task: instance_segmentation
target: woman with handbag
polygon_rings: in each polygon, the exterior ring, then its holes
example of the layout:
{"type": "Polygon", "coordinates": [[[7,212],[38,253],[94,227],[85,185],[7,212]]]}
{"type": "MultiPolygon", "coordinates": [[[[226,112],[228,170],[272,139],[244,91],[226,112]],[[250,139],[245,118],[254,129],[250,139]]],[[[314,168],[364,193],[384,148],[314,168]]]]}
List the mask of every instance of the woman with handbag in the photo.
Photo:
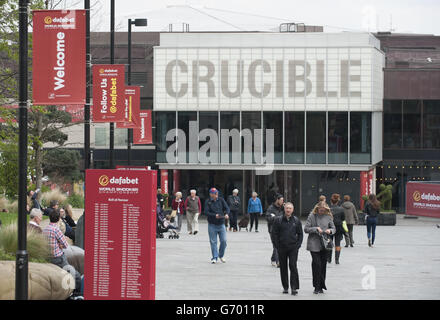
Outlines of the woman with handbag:
{"type": "Polygon", "coordinates": [[[365,206],[364,211],[366,213],[366,217],[365,215],[367,229],[368,243],[369,247],[373,247],[375,239],[375,234],[377,222],[377,217],[380,211],[380,201],[378,201],[376,195],[374,194],[370,194],[368,198],[368,200],[365,206]]]}
{"type": "MultiPolygon", "coordinates": [[[[335,246],[335,263],[339,265],[339,261],[341,252],[341,241],[343,238],[345,231],[343,225],[345,221],[345,213],[343,208],[339,205],[340,199],[340,195],[335,193],[336,194],[332,194],[330,201],[330,207],[333,217],[333,221],[336,228],[336,232],[334,236],[332,236],[335,246]]],[[[331,263],[332,259],[332,251],[328,251],[328,263],[331,263]]]]}
{"type": "Polygon", "coordinates": [[[332,245],[333,245],[329,236],[335,234],[336,230],[330,208],[326,203],[321,201],[314,208],[308,217],[304,228],[304,232],[309,234],[307,241],[307,250],[311,252],[312,260],[312,272],[313,278],[314,294],[323,293],[323,289],[327,290],[325,283],[328,250],[332,250],[332,245]]]}

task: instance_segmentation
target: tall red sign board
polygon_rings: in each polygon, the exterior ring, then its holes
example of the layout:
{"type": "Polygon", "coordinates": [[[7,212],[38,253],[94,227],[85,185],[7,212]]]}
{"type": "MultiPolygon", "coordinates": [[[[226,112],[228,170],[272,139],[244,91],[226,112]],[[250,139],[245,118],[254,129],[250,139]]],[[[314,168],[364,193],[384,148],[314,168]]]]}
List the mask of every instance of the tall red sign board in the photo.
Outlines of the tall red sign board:
{"type": "Polygon", "coordinates": [[[104,170],[86,170],[85,224],[87,227],[85,231],[84,297],[89,300],[155,300],[156,211],[156,191],[157,175],[156,171],[104,170]]]}
{"type": "Polygon", "coordinates": [[[406,187],[406,214],[409,215],[425,216],[430,217],[440,218],[440,183],[429,183],[407,182],[406,187]]]}
{"type": "Polygon", "coordinates": [[[360,208],[363,209],[364,205],[364,201],[361,196],[372,194],[373,192],[373,168],[372,170],[366,171],[361,171],[360,176],[360,208]]]}
{"type": "Polygon", "coordinates": [[[151,144],[152,142],[152,124],[151,117],[152,113],[151,110],[142,110],[139,115],[139,127],[133,129],[133,144],[151,144]]]}
{"type": "Polygon", "coordinates": [[[140,112],[140,88],[137,86],[125,86],[125,94],[124,99],[125,103],[124,116],[124,122],[118,122],[116,125],[117,128],[135,128],[139,127],[140,123],[140,118],[139,120],[140,112]]]}
{"type": "Polygon", "coordinates": [[[93,122],[119,122],[124,121],[125,103],[125,69],[124,65],[93,65],[92,69],[93,77],[93,122]]]}
{"type": "Polygon", "coordinates": [[[86,76],[85,10],[39,10],[33,12],[33,104],[38,105],[85,104],[86,86],[85,80],[86,76]]]}

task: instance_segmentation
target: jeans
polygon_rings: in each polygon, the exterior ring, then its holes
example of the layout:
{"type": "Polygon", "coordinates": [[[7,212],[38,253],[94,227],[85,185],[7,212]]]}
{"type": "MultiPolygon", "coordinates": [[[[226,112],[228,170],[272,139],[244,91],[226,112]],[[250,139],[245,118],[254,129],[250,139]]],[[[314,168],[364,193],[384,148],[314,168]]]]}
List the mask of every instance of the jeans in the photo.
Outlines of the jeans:
{"type": "Polygon", "coordinates": [[[230,226],[233,230],[237,230],[237,221],[238,211],[232,210],[230,210],[230,215],[229,213],[230,221],[230,226]]]}
{"type": "Polygon", "coordinates": [[[327,256],[328,255],[327,250],[324,249],[319,252],[311,252],[312,258],[312,269],[313,281],[313,285],[316,290],[319,290],[323,289],[327,290],[325,283],[326,276],[327,256]]]}
{"type": "Polygon", "coordinates": [[[254,222],[255,220],[255,230],[258,230],[258,218],[260,214],[259,212],[251,212],[249,213],[250,217],[250,230],[252,230],[254,222]]]}
{"type": "Polygon", "coordinates": [[[215,259],[222,258],[224,255],[227,244],[226,239],[226,229],[224,224],[217,225],[209,223],[208,226],[208,231],[211,249],[212,255],[212,259],[215,259]],[[217,245],[217,235],[218,235],[220,242],[220,247],[218,250],[217,245]]]}
{"type": "Polygon", "coordinates": [[[290,248],[288,249],[280,248],[279,252],[278,250],[280,265],[280,272],[282,285],[285,290],[289,289],[288,272],[288,265],[290,272],[290,284],[291,290],[295,290],[299,289],[299,279],[297,266],[298,250],[297,248],[290,248]]]}
{"type": "Polygon", "coordinates": [[[366,223],[367,227],[367,233],[368,239],[371,239],[372,244],[374,244],[375,238],[375,234],[377,222],[377,218],[368,216],[367,219],[366,223]]]}
{"type": "Polygon", "coordinates": [[[74,292],[76,293],[80,293],[81,291],[81,276],[79,272],[75,270],[75,268],[69,264],[65,255],[64,253],[63,255],[59,257],[55,257],[51,259],[51,263],[54,264],[70,273],[75,280],[75,287],[74,292]]]}
{"type": "Polygon", "coordinates": [[[183,219],[183,214],[178,214],[176,215],[177,221],[177,231],[180,232],[181,230],[183,219]]]}

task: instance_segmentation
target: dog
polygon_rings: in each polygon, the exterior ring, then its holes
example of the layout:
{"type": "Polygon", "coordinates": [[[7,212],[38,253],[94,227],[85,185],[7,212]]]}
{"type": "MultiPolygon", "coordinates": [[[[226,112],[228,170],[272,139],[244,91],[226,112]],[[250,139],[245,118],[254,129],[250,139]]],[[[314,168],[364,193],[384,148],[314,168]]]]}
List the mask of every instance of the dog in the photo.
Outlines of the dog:
{"type": "Polygon", "coordinates": [[[244,217],[240,220],[238,224],[239,228],[239,230],[240,232],[242,228],[246,229],[246,231],[248,231],[249,217],[249,215],[244,215],[244,217]]]}

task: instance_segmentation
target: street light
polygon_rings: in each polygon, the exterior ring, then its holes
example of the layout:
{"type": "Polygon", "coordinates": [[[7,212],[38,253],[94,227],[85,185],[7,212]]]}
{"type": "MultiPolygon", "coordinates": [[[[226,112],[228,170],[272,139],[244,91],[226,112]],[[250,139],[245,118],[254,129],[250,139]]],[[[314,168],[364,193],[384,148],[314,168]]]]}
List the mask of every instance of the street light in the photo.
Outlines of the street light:
{"type": "MultiPolygon", "coordinates": [[[[131,31],[132,25],[139,26],[147,26],[147,19],[128,19],[128,63],[127,84],[131,86],[131,31]]],[[[133,129],[128,128],[127,131],[128,135],[127,140],[128,165],[131,165],[131,145],[133,137],[133,129]]]]}

